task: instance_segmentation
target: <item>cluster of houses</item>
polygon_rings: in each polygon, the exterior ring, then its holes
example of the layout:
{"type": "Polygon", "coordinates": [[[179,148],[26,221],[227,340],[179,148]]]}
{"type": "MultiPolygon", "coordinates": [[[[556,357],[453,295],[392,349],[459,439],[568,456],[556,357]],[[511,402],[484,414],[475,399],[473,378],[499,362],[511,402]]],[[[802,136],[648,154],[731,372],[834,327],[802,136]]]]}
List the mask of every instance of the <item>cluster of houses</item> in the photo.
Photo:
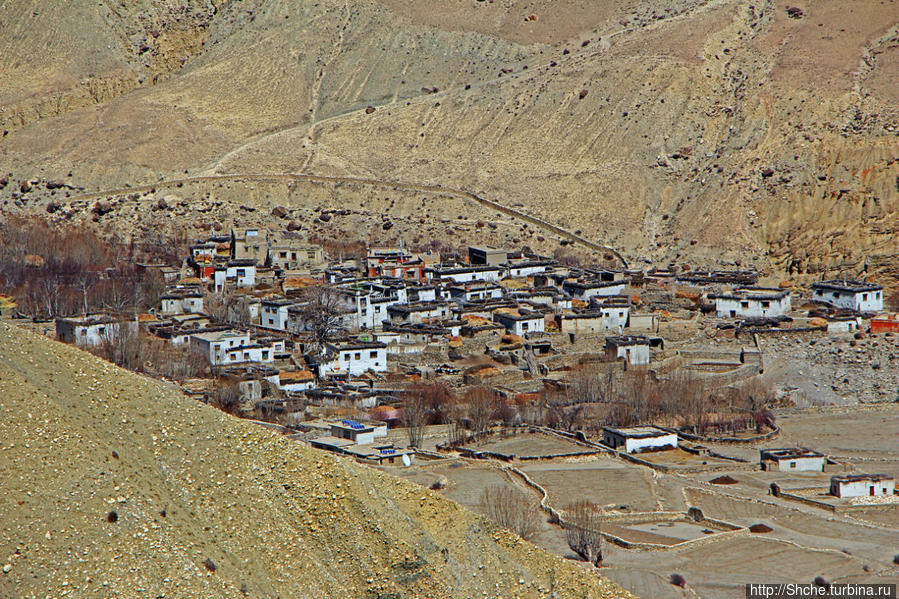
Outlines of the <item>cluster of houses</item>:
{"type": "MultiPolygon", "coordinates": [[[[266,389],[277,388],[279,397],[322,401],[351,396],[370,408],[394,391],[384,380],[405,356],[421,356],[423,349],[434,344],[452,347],[465,338],[500,337],[524,348],[534,373],[533,356],[553,352],[552,343],[574,342],[576,338],[595,336],[603,342],[602,359],[636,366],[650,364],[652,350],[663,345],[657,334],[664,305],[640,300],[639,289],[685,286],[698,291],[698,304],[727,322],[781,322],[792,311],[791,290],[755,287],[759,275],[751,271],[618,270],[603,268],[574,268],[529,252],[471,246],[465,259],[442,260],[436,252],[414,252],[404,248],[371,248],[363,258],[331,260],[322,247],[293,232],[244,227],[194,243],[180,268],[163,265],[141,265],[159,270],[167,285],[156,310],[134,317],[99,314],[57,319],[57,338],[78,345],[98,345],[123,332],[142,332],[203,357],[215,374],[239,384],[245,401],[266,404],[266,389]]],[[[831,280],[813,284],[811,298],[829,326],[860,327],[861,318],[883,310],[883,287],[853,280],[831,280]]],[[[617,431],[610,445],[641,445],[647,430],[617,431]]],[[[434,364],[432,370],[452,366],[434,364]]]]}

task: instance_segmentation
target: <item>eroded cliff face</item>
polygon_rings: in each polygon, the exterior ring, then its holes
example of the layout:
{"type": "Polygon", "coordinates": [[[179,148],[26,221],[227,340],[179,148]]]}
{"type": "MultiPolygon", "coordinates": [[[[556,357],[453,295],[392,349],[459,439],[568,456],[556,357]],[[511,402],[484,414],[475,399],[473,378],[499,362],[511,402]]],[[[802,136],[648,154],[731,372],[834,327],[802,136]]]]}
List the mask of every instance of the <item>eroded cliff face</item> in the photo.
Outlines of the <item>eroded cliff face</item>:
{"type": "Polygon", "coordinates": [[[890,279],[899,241],[899,31],[894,3],[796,3],[741,0],[598,3],[590,12],[574,2],[479,3],[474,0],[434,12],[426,2],[371,2],[271,3],[186,3],[182,20],[129,16],[115,37],[148,56],[137,72],[143,86],[106,101],[15,129],[0,144],[0,158],[20,178],[68,173],[88,190],[155,182],[160,178],[207,173],[314,173],[467,189],[613,246],[635,259],[752,264],[775,275],[802,279],[844,273],[890,279]]]}

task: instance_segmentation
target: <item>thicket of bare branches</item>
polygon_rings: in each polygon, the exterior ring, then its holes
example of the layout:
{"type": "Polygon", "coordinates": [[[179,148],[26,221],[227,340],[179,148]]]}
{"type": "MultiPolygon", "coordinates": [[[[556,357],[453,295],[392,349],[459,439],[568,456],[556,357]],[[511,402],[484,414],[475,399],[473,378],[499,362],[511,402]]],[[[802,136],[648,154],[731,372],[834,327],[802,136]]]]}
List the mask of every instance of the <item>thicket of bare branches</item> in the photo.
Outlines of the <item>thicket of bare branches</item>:
{"type": "Polygon", "coordinates": [[[319,345],[336,334],[340,327],[343,302],[340,294],[332,287],[325,285],[317,285],[304,290],[303,297],[305,305],[303,314],[307,329],[310,333],[315,343],[319,345]]]}
{"type": "Polygon", "coordinates": [[[216,384],[213,392],[210,398],[210,405],[232,415],[238,415],[240,408],[240,392],[237,384],[229,383],[219,380],[216,384]]]}
{"type": "Polygon", "coordinates": [[[14,296],[21,312],[31,317],[51,318],[101,311],[123,312],[129,309],[139,309],[156,304],[164,288],[162,278],[151,270],[141,270],[135,265],[142,258],[150,258],[134,244],[103,238],[83,225],[58,229],[37,218],[8,217],[0,226],[0,291],[14,296]]]}
{"type": "Polygon", "coordinates": [[[592,503],[581,499],[569,505],[566,511],[566,522],[565,527],[566,539],[570,548],[581,558],[597,566],[601,566],[602,558],[602,537],[600,533],[600,521],[592,503]]]}
{"type": "Polygon", "coordinates": [[[456,412],[456,397],[452,390],[443,383],[433,383],[429,384],[419,383],[408,388],[403,394],[404,405],[402,422],[408,429],[410,446],[420,447],[424,428],[428,424],[442,424],[450,422],[451,418],[456,412]]]}
{"type": "Polygon", "coordinates": [[[479,436],[485,433],[489,428],[494,410],[496,399],[495,393],[491,388],[484,386],[476,386],[467,390],[464,396],[464,401],[467,405],[469,418],[475,436],[479,436]]]}
{"type": "Polygon", "coordinates": [[[509,530],[525,540],[532,540],[539,533],[541,517],[539,504],[535,498],[513,487],[497,485],[485,488],[481,496],[480,503],[481,508],[488,517],[500,526],[509,530]]]}

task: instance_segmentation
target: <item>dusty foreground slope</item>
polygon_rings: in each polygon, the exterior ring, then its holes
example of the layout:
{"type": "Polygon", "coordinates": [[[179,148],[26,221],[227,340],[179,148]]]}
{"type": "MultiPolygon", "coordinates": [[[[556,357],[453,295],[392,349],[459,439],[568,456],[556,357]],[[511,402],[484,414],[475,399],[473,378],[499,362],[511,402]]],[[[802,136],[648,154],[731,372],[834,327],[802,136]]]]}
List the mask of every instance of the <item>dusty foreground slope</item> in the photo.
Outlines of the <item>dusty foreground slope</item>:
{"type": "Polygon", "coordinates": [[[558,597],[631,597],[618,587],[515,538],[439,495],[357,464],[312,451],[192,401],[154,381],[126,372],[77,350],[0,323],[0,596],[151,597],[547,597],[553,584],[558,597]],[[117,513],[117,522],[108,522],[111,510],[117,513]]]}

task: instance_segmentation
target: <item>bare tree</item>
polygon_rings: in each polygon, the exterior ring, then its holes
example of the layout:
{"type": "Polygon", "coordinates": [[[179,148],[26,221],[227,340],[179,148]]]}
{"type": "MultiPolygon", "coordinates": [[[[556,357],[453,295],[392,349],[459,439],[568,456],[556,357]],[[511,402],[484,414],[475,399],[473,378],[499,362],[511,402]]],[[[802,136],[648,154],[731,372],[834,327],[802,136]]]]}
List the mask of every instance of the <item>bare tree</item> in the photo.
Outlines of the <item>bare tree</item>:
{"type": "Polygon", "coordinates": [[[450,420],[450,415],[454,409],[457,400],[451,389],[444,384],[439,382],[428,384],[419,383],[411,386],[403,394],[405,402],[403,421],[408,428],[410,446],[420,447],[424,425],[429,423],[442,424],[450,420]]]}
{"type": "Polygon", "coordinates": [[[485,386],[478,386],[469,389],[465,395],[465,400],[468,406],[468,411],[469,415],[475,435],[479,436],[485,433],[489,428],[494,408],[495,396],[493,390],[485,386]]]}
{"type": "Polygon", "coordinates": [[[600,523],[593,504],[584,500],[580,500],[569,505],[566,511],[566,520],[565,525],[566,539],[570,548],[583,559],[599,567],[602,562],[602,537],[600,533],[600,523]]]}
{"type": "Polygon", "coordinates": [[[426,401],[424,396],[413,391],[405,393],[405,400],[402,418],[403,423],[407,428],[409,439],[409,444],[411,447],[420,448],[422,443],[424,427],[427,421],[427,414],[426,401]]]}
{"type": "Polygon", "coordinates": [[[135,371],[142,370],[144,357],[142,340],[137,327],[128,322],[109,323],[101,344],[97,348],[97,353],[106,359],[122,367],[135,371]]]}
{"type": "Polygon", "coordinates": [[[583,365],[570,376],[570,386],[568,390],[568,397],[571,402],[582,403],[590,403],[610,401],[614,393],[615,371],[615,364],[583,365]]]}
{"type": "Polygon", "coordinates": [[[541,517],[539,504],[535,498],[513,487],[498,485],[485,488],[480,498],[480,507],[487,516],[500,526],[509,530],[525,540],[531,540],[539,534],[541,517]]]}
{"type": "Polygon", "coordinates": [[[240,392],[236,384],[226,383],[222,380],[218,381],[210,398],[210,405],[232,415],[237,415],[240,409],[240,392]]]}
{"type": "Polygon", "coordinates": [[[341,320],[344,304],[340,293],[330,286],[324,285],[318,285],[307,289],[304,295],[306,302],[304,313],[307,329],[311,334],[314,341],[320,345],[328,338],[333,336],[340,327],[341,320]]]}

